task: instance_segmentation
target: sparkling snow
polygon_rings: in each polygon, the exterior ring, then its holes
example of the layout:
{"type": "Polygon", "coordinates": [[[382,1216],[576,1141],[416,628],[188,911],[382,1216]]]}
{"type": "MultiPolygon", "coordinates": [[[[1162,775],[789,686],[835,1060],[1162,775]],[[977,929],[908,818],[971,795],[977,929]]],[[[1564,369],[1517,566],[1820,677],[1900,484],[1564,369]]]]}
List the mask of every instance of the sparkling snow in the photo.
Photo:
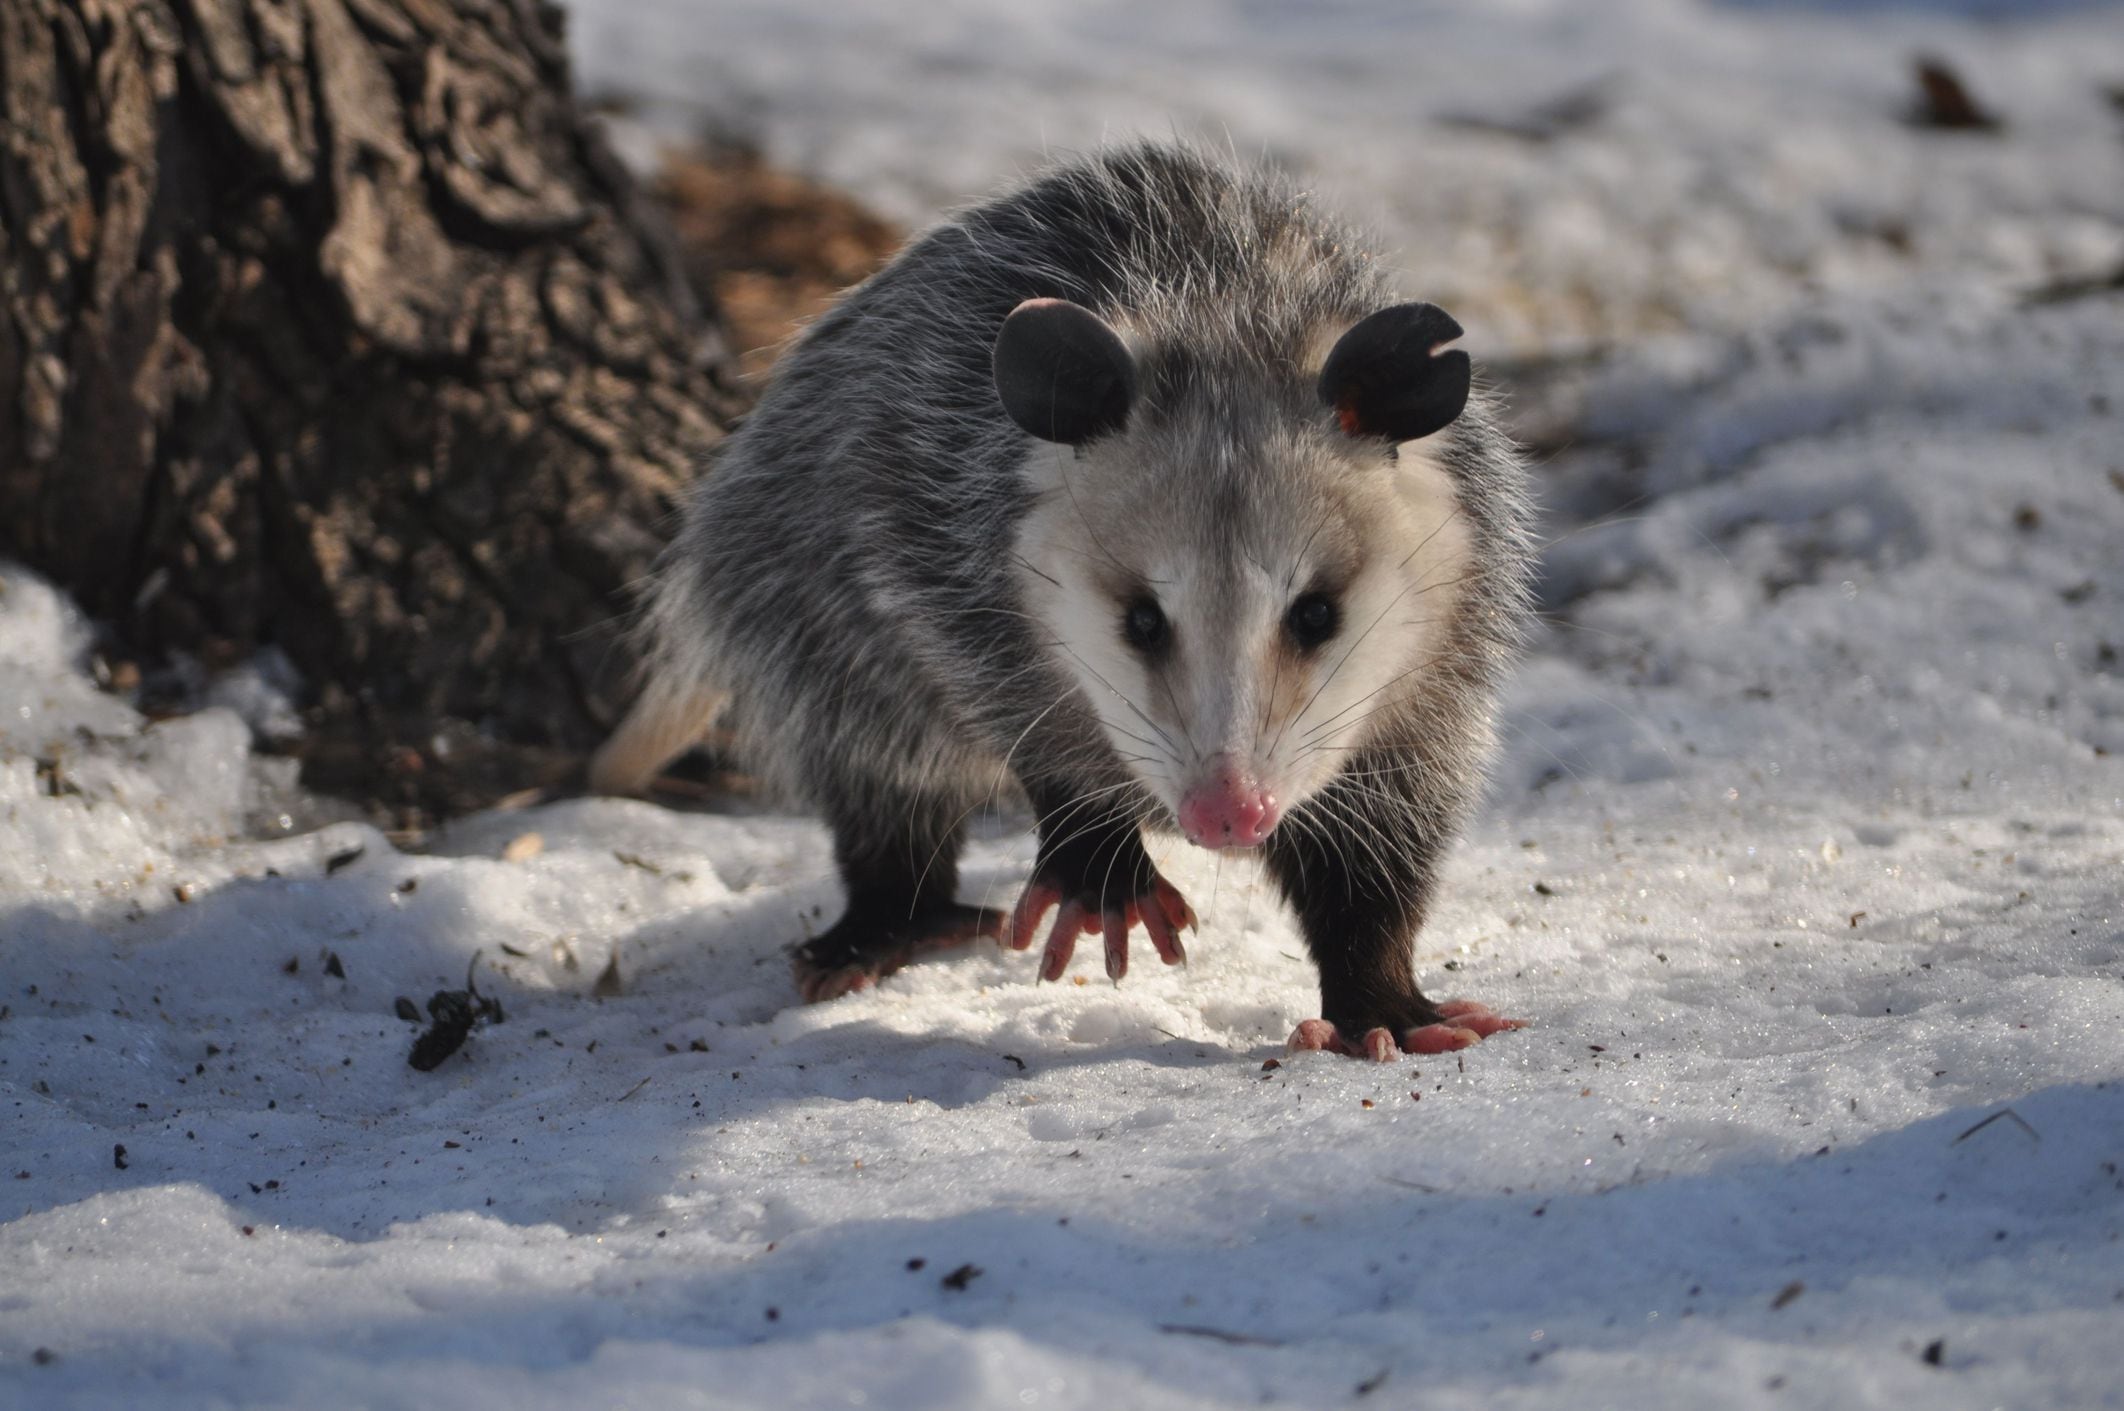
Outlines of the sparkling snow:
{"type": "MultiPolygon", "coordinates": [[[[1548,631],[1511,690],[1493,800],[1454,855],[1419,957],[1429,987],[1535,1021],[1465,1053],[1379,1065],[1281,1050],[1317,998],[1301,944],[1253,865],[1166,843],[1156,855],[1205,914],[1185,971],[1157,967],[1145,942],[1118,988],[1086,946],[1061,984],[1034,985],[1032,957],[975,951],[826,1006],[796,1007],[783,950],[838,907],[824,832],[805,818],[584,800],[463,820],[418,854],[309,806],[253,743],[289,729],[286,663],[260,660],[191,717],[151,724],[91,681],[86,625],[33,575],[0,568],[0,1406],[1066,1407],[1368,1404],[1483,1407],[2124,1406],[2124,294],[2074,292],[2124,263],[2124,11],[2050,4],[1806,5],[1524,0],[1488,6],[951,1],[907,7],[599,0],[577,6],[585,86],[661,94],[664,120],[744,117],[767,147],[913,219],[996,184],[1051,149],[1176,128],[1275,156],[1381,226],[1417,291],[1452,307],[1479,356],[1565,359],[1521,392],[1531,429],[1547,428],[1548,631]],[[412,1071],[394,1000],[461,986],[475,976],[508,1013],[432,1074],[412,1071]],[[1993,136],[1922,133],[1899,122],[1915,51],[1943,53],[2009,126],[1993,136]],[[1598,92],[1599,115],[1541,142],[1498,133],[1559,97],[1598,92]]],[[[970,896],[1007,902],[1031,858],[1021,819],[986,825],[965,869],[970,896]]]]}

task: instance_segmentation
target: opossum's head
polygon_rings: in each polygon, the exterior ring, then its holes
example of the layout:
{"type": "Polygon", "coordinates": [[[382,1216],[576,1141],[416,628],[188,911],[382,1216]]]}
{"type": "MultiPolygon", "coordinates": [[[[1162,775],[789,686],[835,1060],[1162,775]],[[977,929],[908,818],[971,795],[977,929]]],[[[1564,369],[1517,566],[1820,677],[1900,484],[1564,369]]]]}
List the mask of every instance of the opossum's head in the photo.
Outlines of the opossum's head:
{"type": "Polygon", "coordinates": [[[1037,299],[1014,310],[995,345],[996,388],[1013,421],[1041,441],[1024,463],[1035,496],[1015,543],[1026,605],[1095,708],[1113,748],[1198,845],[1254,846],[1346,766],[1366,768],[1361,752],[1413,696],[1452,688],[1451,626],[1474,543],[1455,482],[1428,439],[1460,418],[1470,392],[1468,356],[1442,348],[1462,330],[1436,307],[1410,303],[1314,332],[1306,347],[1272,360],[1238,342],[1227,354],[1165,345],[1136,330],[1117,331],[1078,304],[1037,299]]]}

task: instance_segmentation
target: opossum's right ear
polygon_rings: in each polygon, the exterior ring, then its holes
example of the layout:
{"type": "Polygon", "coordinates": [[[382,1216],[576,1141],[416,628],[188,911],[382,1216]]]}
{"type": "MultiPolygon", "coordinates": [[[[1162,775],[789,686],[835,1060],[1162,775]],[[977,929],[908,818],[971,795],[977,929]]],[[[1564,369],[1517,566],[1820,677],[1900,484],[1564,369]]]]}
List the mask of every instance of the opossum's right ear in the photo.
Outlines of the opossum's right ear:
{"type": "Polygon", "coordinates": [[[993,351],[993,377],[1002,404],[1017,425],[1036,438],[1076,446],[1124,426],[1136,395],[1136,363],[1117,334],[1089,310],[1065,300],[1046,298],[1021,302],[1004,322],[993,351]]]}
{"type": "Polygon", "coordinates": [[[1344,432],[1353,436],[1377,436],[1396,443],[1429,436],[1455,421],[1465,408],[1471,388],[1472,366],[1467,353],[1443,347],[1463,335],[1462,327],[1442,310],[1428,303],[1408,303],[1381,310],[1360,321],[1340,338],[1327,358],[1319,380],[1319,395],[1337,414],[1344,432]]]}

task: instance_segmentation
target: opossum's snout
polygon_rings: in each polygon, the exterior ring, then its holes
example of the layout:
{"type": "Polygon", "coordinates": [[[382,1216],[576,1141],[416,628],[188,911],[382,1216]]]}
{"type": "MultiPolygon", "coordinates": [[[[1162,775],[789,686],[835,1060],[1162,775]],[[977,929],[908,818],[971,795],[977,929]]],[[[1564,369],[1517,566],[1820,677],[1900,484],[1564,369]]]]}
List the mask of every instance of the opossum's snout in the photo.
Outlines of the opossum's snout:
{"type": "Polygon", "coordinates": [[[1281,805],[1256,775],[1244,769],[1229,756],[1220,754],[1207,761],[1201,777],[1187,789],[1176,812],[1183,832],[1193,844],[1207,848],[1252,847],[1267,841],[1281,817],[1281,805]]]}

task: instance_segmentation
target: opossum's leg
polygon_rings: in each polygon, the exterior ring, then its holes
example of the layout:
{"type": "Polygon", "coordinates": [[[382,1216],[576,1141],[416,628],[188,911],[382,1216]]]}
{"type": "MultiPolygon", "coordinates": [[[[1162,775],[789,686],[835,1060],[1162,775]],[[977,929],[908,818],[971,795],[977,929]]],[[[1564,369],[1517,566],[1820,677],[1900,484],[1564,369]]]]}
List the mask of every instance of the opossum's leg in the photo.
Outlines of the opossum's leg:
{"type": "Polygon", "coordinates": [[[1039,819],[1039,850],[1034,872],[1010,917],[1009,944],[1020,951],[1028,948],[1048,910],[1060,907],[1044,949],[1038,977],[1045,981],[1059,978],[1071,958],[1078,937],[1087,934],[1103,935],[1107,975],[1117,981],[1126,973],[1130,932],[1140,923],[1165,964],[1182,963],[1185,957],[1178,932],[1197,925],[1194,912],[1180,892],[1158,872],[1143,846],[1135,817],[1090,810],[1065,788],[1028,781],[1025,786],[1039,819]]]}
{"type": "Polygon", "coordinates": [[[1386,1062],[1401,1053],[1437,1053],[1465,1048],[1496,1032],[1523,1027],[1524,1021],[1505,1018],[1469,1001],[1434,1003],[1420,992],[1413,970],[1413,942],[1426,914],[1446,833],[1434,820],[1391,796],[1378,782],[1393,777],[1390,771],[1373,775],[1372,785],[1361,790],[1338,781],[1319,802],[1286,821],[1266,843],[1268,866],[1293,907],[1321,976],[1322,1018],[1301,1021],[1289,1041],[1293,1049],[1327,1050],[1386,1062]]]}
{"type": "Polygon", "coordinates": [[[836,859],[848,899],[842,918],[824,932],[794,949],[794,978],[804,999],[816,1003],[863,987],[926,955],[1002,934],[1008,917],[1003,912],[959,904],[954,900],[963,830],[956,821],[965,811],[914,805],[896,811],[892,836],[880,837],[877,827],[834,819],[836,859]]]}

